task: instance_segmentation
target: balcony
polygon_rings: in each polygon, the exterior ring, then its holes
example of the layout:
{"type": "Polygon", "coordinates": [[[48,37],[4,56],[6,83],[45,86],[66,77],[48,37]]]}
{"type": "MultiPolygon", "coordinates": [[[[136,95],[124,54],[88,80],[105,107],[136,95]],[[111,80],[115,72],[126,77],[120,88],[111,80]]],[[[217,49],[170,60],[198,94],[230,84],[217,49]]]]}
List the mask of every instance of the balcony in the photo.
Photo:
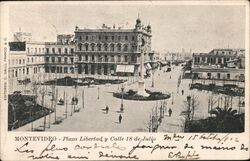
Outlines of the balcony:
{"type": "Polygon", "coordinates": [[[79,64],[84,63],[89,64],[87,63],[92,64],[96,64],[94,63],[101,64],[133,64],[137,65],[141,63],[137,62],[133,62],[135,61],[131,62],[117,61],[100,61],[86,60],[82,60],[80,61],[76,61],[75,63],[79,64]]]}
{"type": "Polygon", "coordinates": [[[73,62],[66,62],[62,61],[64,62],[45,62],[45,64],[50,65],[72,65],[75,63],[73,62]]]}

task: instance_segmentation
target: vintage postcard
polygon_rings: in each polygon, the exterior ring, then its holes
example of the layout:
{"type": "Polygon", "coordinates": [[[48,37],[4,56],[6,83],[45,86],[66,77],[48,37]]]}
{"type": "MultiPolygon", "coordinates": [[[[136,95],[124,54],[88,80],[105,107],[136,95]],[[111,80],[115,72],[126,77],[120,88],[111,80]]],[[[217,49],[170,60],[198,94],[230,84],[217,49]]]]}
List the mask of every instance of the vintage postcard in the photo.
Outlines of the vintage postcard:
{"type": "Polygon", "coordinates": [[[1,62],[1,151],[0,159],[4,161],[33,160],[160,160],[249,159],[249,5],[248,1],[96,1],[83,1],[29,2],[1,2],[0,14],[1,62]]]}

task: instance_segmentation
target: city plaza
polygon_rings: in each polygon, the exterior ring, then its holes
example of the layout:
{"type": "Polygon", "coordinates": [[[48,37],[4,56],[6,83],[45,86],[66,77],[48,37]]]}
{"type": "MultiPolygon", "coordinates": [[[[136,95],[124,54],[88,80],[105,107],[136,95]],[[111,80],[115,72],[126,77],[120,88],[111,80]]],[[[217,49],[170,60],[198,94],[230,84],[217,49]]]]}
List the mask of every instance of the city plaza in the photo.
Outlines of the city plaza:
{"type": "MultiPolygon", "coordinates": [[[[19,91],[23,94],[33,94],[34,82],[37,87],[37,96],[36,103],[50,109],[51,113],[14,130],[19,131],[75,131],[98,132],[152,132],[151,126],[152,116],[156,114],[161,106],[164,108],[161,122],[157,128],[157,132],[184,132],[184,130],[187,108],[186,104],[188,96],[197,98],[197,105],[195,108],[193,119],[203,119],[210,116],[208,105],[212,92],[195,90],[197,89],[190,90],[190,84],[194,81],[201,82],[207,79],[207,83],[211,82],[211,75],[215,75],[222,71],[227,74],[227,83],[232,83],[244,88],[244,81],[241,81],[244,74],[244,55],[240,49],[241,57],[235,61],[235,56],[228,56],[225,60],[220,58],[215,61],[213,58],[206,59],[205,65],[203,62],[202,54],[193,54],[193,64],[191,72],[194,79],[184,79],[185,71],[181,65],[173,66],[173,55],[167,66],[162,66],[165,60],[160,60],[151,48],[151,25],[143,26],[140,19],[138,18],[134,29],[126,30],[114,27],[108,27],[104,24],[101,29],[80,29],[76,26],[75,31],[75,35],[58,35],[57,42],[30,42],[30,34],[21,34],[21,32],[15,34],[15,42],[10,42],[9,75],[9,93],[11,94],[15,91],[19,91]],[[114,92],[128,91],[131,89],[139,91],[138,83],[144,82],[145,89],[167,93],[172,97],[164,100],[144,101],[119,99],[113,96],[114,92]],[[45,85],[44,82],[64,77],[79,78],[92,78],[110,80],[121,79],[126,81],[125,83],[113,84],[108,83],[100,85],[78,86],[73,86],[45,85]],[[219,67],[214,68],[214,64],[222,64],[236,61],[236,66],[232,71],[237,74],[230,78],[230,69],[219,67]],[[56,90],[57,96],[56,101],[52,100],[51,96],[56,90]],[[73,105],[72,100],[73,96],[78,99],[78,103],[73,105]],[[59,106],[58,102],[61,98],[65,102],[59,106]],[[168,110],[172,109],[172,114],[170,118],[168,110]],[[108,111],[103,110],[106,106],[110,107],[108,111]],[[204,65],[209,69],[204,72],[204,65]],[[166,72],[167,68],[171,68],[170,72],[166,72]],[[240,62],[240,70],[238,66],[237,62],[240,62]],[[24,83],[29,80],[31,83],[24,83]],[[121,112],[121,106],[124,108],[121,112]],[[120,121],[117,118],[122,117],[120,121]]],[[[232,97],[231,106],[232,108],[244,113],[244,107],[238,107],[239,100],[236,96],[232,97]]],[[[217,74],[216,83],[221,84],[225,83],[225,77],[221,78],[217,74]]],[[[222,94],[215,94],[215,97],[221,98],[222,94]]],[[[217,57],[216,53],[213,57],[217,57]]],[[[182,62],[186,62],[185,58],[182,62]]]]}
{"type": "MultiPolygon", "coordinates": [[[[57,86],[58,92],[59,93],[58,98],[63,98],[63,93],[67,91],[68,112],[66,118],[66,105],[61,106],[57,105],[57,119],[63,119],[62,123],[57,125],[53,125],[55,118],[54,112],[51,115],[51,119],[47,114],[46,121],[46,131],[77,131],[100,132],[98,131],[107,132],[148,132],[147,125],[150,119],[150,114],[155,107],[160,106],[161,101],[138,101],[124,100],[124,113],[122,113],[123,118],[121,124],[118,124],[118,119],[121,103],[121,99],[113,97],[112,92],[119,90],[121,85],[99,85],[101,86],[90,87],[84,86],[78,87],[79,95],[81,98],[81,93],[84,89],[84,107],[82,107],[82,98],[79,101],[80,112],[72,112],[70,101],[75,89],[72,87],[57,86]],[[107,114],[101,110],[107,105],[111,108],[107,114]],[[99,89],[99,100],[98,97],[98,87],[99,89]],[[49,122],[51,123],[49,129],[49,122]]],[[[183,79],[177,94],[177,80],[181,73],[181,67],[177,66],[169,73],[158,70],[155,74],[154,78],[155,80],[154,87],[152,87],[152,78],[145,79],[145,85],[147,90],[153,88],[161,91],[163,90],[173,94],[171,98],[167,100],[167,109],[171,108],[173,112],[172,116],[170,118],[166,112],[161,125],[158,129],[158,132],[183,132],[185,116],[181,115],[182,112],[186,110],[184,102],[188,95],[196,95],[199,99],[199,106],[198,106],[195,114],[195,118],[205,118],[209,116],[208,109],[207,110],[208,103],[207,101],[210,93],[202,91],[190,90],[188,85],[192,81],[187,79],[183,79]],[[181,94],[181,90],[184,90],[184,95],[181,94]]],[[[35,121],[24,126],[15,130],[20,131],[30,131],[33,126],[33,130],[43,128],[44,118],[42,118],[35,121]]],[[[137,88],[137,82],[128,77],[128,81],[125,86],[125,90],[137,88]]],[[[50,100],[51,96],[45,95],[45,107],[50,107],[51,102],[50,100]]],[[[238,99],[234,97],[234,105],[237,105],[238,99]]],[[[41,94],[37,101],[41,103],[41,94]]],[[[244,108],[240,110],[243,112],[244,108]]]]}

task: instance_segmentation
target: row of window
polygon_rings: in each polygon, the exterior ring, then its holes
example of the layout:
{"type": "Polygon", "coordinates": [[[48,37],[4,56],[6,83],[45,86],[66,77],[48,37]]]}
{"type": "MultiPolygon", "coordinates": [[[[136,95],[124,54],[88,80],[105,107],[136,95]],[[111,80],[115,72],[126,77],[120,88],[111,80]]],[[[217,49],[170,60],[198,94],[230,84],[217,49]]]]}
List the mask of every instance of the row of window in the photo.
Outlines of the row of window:
{"type": "Polygon", "coordinates": [[[231,58],[219,58],[211,57],[207,57],[207,59],[204,57],[194,57],[194,62],[197,63],[205,62],[206,60],[206,63],[212,63],[210,64],[221,63],[223,62],[224,63],[227,63],[225,62],[231,60],[231,58]]]}
{"type": "MultiPolygon", "coordinates": [[[[11,65],[24,65],[26,63],[25,59],[12,59],[11,61],[11,65]]],[[[42,62],[43,62],[44,58],[42,57],[38,57],[32,58],[34,57],[29,58],[28,56],[27,61],[27,63],[42,62]]]]}
{"type": "MultiPolygon", "coordinates": [[[[18,69],[12,70],[11,76],[13,77],[17,77],[25,75],[27,75],[32,74],[30,72],[30,68],[27,67],[27,68],[18,69]]],[[[36,74],[40,72],[40,70],[41,72],[40,67],[34,67],[33,70],[33,74],[36,74]]]]}
{"type": "MultiPolygon", "coordinates": [[[[222,76],[222,74],[221,73],[217,73],[216,77],[217,75],[217,79],[231,79],[231,77],[230,73],[226,73],[228,74],[222,76]]],[[[239,75],[235,75],[235,79],[237,79],[245,76],[243,75],[245,74],[241,74],[239,75]]],[[[212,79],[212,74],[211,73],[207,73],[207,77],[208,79],[212,79]]]]}
{"type": "Polygon", "coordinates": [[[110,66],[106,65],[98,65],[98,66],[91,64],[93,65],[87,65],[83,66],[79,65],[78,68],[78,73],[80,74],[84,73],[85,74],[89,74],[93,75],[96,74],[101,75],[103,73],[104,75],[108,75],[109,73],[114,73],[115,69],[115,66],[113,65],[110,66]],[[109,71],[110,69],[110,72],[109,71]]]}
{"type": "MultiPolygon", "coordinates": [[[[16,65],[20,64],[18,65],[25,64],[25,59],[12,59],[11,64],[13,65],[17,64],[16,65]]],[[[10,65],[10,61],[9,59],[9,63],[10,65]]]]}
{"type": "Polygon", "coordinates": [[[44,53],[44,50],[46,49],[42,48],[27,48],[27,53],[44,53]]]}
{"type": "Polygon", "coordinates": [[[45,67],[45,72],[48,73],[74,73],[74,67],[45,67]]]}
{"type": "MultiPolygon", "coordinates": [[[[128,62],[129,60],[129,56],[125,55],[124,56],[118,55],[114,56],[116,55],[109,55],[111,56],[106,55],[102,56],[100,55],[94,56],[96,55],[79,55],[78,58],[79,61],[85,61],[100,62],[128,62]]],[[[132,62],[136,62],[139,57],[137,59],[137,57],[133,55],[130,57],[130,61],[132,62]]]]}
{"type": "Polygon", "coordinates": [[[67,49],[69,48],[64,48],[64,50],[61,49],[63,48],[46,48],[46,53],[49,54],[49,53],[56,54],[56,53],[61,54],[65,54],[72,53],[70,54],[74,53],[74,48],[70,48],[70,50],[67,49]]]}
{"type": "Polygon", "coordinates": [[[110,35],[112,36],[106,35],[101,35],[97,36],[91,35],[93,36],[87,35],[85,36],[78,36],[78,40],[83,41],[81,40],[85,41],[89,41],[89,40],[93,41],[97,40],[102,41],[102,40],[107,41],[115,41],[115,40],[119,41],[123,40],[128,41],[133,41],[135,40],[135,36],[126,36],[128,35],[122,36],[118,36],[110,35]]]}
{"type": "MultiPolygon", "coordinates": [[[[45,48],[44,50],[44,48],[27,48],[27,53],[44,53],[45,48]]],[[[51,48],[51,53],[57,53],[61,54],[62,53],[62,49],[61,48],[57,48],[57,52],[55,48],[51,48]]],[[[69,51],[68,52],[68,48],[64,48],[64,49],[63,53],[66,54],[75,52],[74,51],[73,47],[72,49],[71,47],[69,51]]],[[[46,53],[50,53],[50,48],[46,48],[46,52],[46,53]]]]}
{"type": "Polygon", "coordinates": [[[226,54],[232,54],[232,52],[230,51],[226,52],[222,51],[217,51],[214,53],[219,54],[219,53],[226,54]]]}
{"type": "Polygon", "coordinates": [[[63,60],[61,57],[57,57],[57,60],[56,57],[51,57],[51,60],[50,57],[46,57],[45,61],[48,62],[56,63],[54,62],[62,63],[62,59],[64,62],[64,63],[68,63],[69,59],[71,64],[72,63],[74,62],[74,58],[73,58],[68,59],[68,57],[64,57],[63,60]]]}
{"type": "MultiPolygon", "coordinates": [[[[107,45],[109,44],[102,44],[104,45],[99,44],[95,45],[96,44],[89,44],[85,43],[87,44],[78,44],[78,50],[81,51],[121,51],[128,52],[129,50],[129,45],[127,44],[124,45],[118,44],[117,45],[113,44],[107,45]]],[[[130,51],[133,51],[137,49],[137,46],[133,46],[133,44],[130,49],[130,51]]]]}

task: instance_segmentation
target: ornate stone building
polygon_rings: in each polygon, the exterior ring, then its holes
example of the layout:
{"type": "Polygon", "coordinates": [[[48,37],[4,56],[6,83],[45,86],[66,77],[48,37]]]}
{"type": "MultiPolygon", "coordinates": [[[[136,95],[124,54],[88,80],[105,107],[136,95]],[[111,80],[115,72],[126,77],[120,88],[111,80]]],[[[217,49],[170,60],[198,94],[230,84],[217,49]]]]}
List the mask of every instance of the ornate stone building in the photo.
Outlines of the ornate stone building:
{"type": "Polygon", "coordinates": [[[135,28],[131,29],[124,29],[112,27],[107,27],[104,23],[101,29],[79,29],[77,26],[75,29],[76,52],[75,50],[76,58],[76,62],[77,70],[79,74],[83,73],[87,75],[138,75],[140,70],[139,69],[141,62],[141,53],[144,53],[144,63],[153,61],[153,53],[151,50],[151,26],[149,25],[145,27],[142,24],[140,19],[138,18],[136,22],[135,28]]]}

